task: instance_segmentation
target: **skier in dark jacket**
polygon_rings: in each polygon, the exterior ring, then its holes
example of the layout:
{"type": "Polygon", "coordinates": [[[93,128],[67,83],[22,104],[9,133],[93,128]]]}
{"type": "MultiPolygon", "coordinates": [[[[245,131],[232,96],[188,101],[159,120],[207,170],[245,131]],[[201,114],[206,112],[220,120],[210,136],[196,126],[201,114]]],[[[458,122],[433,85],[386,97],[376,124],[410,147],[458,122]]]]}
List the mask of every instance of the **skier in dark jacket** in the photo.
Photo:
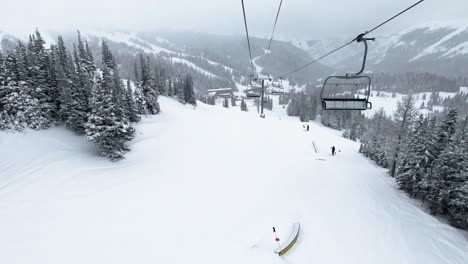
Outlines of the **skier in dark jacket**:
{"type": "Polygon", "coordinates": [[[331,151],[332,149],[332,155],[334,156],[336,154],[335,150],[335,146],[332,146],[331,151]]]}

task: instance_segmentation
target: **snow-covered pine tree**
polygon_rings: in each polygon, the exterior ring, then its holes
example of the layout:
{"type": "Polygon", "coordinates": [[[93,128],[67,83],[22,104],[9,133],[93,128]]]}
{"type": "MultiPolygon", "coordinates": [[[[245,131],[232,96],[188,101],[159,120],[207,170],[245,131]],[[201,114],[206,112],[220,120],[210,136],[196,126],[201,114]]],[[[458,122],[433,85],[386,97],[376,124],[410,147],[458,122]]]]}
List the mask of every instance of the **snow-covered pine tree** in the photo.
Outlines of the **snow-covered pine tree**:
{"type": "Polygon", "coordinates": [[[233,95],[231,98],[231,104],[233,107],[237,106],[235,97],[233,95]]]}
{"type": "Polygon", "coordinates": [[[437,202],[441,188],[438,182],[439,178],[434,174],[435,162],[439,157],[442,152],[448,145],[456,129],[457,119],[457,111],[453,109],[449,109],[444,118],[437,127],[435,135],[430,140],[428,144],[428,149],[426,152],[424,157],[428,164],[428,168],[421,182],[421,186],[424,191],[424,196],[423,200],[427,202],[431,211],[431,214],[437,214],[437,202]]]}
{"type": "Polygon", "coordinates": [[[451,194],[451,198],[449,202],[448,216],[450,223],[456,227],[466,229],[468,228],[468,173],[467,169],[468,163],[464,162],[464,168],[465,168],[459,176],[458,176],[460,180],[464,180],[460,184],[456,186],[454,190],[452,190],[451,194]]]}
{"type": "Polygon", "coordinates": [[[155,67],[155,82],[157,89],[159,95],[167,95],[166,88],[166,74],[164,69],[162,68],[155,67]]]}
{"type": "Polygon", "coordinates": [[[342,135],[344,138],[349,139],[350,139],[350,132],[351,134],[350,129],[345,129],[342,135]]]}
{"type": "Polygon", "coordinates": [[[429,130],[429,119],[420,114],[415,125],[412,129],[409,137],[402,149],[402,153],[399,157],[400,160],[396,176],[396,181],[400,189],[401,189],[408,193],[411,197],[415,197],[418,193],[418,187],[421,180],[427,167],[424,157],[427,150],[427,138],[430,137],[429,130]]]}
{"type": "Polygon", "coordinates": [[[11,119],[7,111],[6,110],[2,110],[1,112],[0,110],[0,130],[12,129],[12,124],[11,119]]]}
{"type": "Polygon", "coordinates": [[[451,188],[449,192],[447,210],[448,217],[450,222],[455,226],[461,228],[468,228],[468,135],[467,131],[468,127],[468,116],[465,116],[465,119],[461,126],[459,131],[457,135],[457,140],[460,139],[459,148],[461,151],[462,160],[460,165],[461,170],[458,174],[454,175],[451,181],[451,188]]]}
{"type": "Polygon", "coordinates": [[[32,98],[37,99],[39,105],[41,118],[44,122],[42,123],[40,128],[44,129],[49,127],[54,121],[52,117],[53,113],[53,101],[51,97],[52,92],[47,81],[47,54],[44,46],[45,42],[37,29],[34,34],[30,36],[27,53],[29,58],[26,61],[29,74],[29,78],[25,80],[31,90],[30,95],[31,93],[32,98]]]}
{"type": "Polygon", "coordinates": [[[89,50],[88,43],[84,43],[82,39],[80,31],[78,29],[77,34],[77,38],[78,58],[79,58],[78,62],[77,62],[82,70],[86,72],[90,80],[94,77],[94,72],[96,69],[91,51],[89,50]]]}
{"type": "Polygon", "coordinates": [[[392,123],[391,119],[386,116],[385,112],[382,107],[374,116],[369,122],[369,125],[367,130],[364,134],[361,140],[361,144],[360,152],[371,159],[375,161],[382,167],[387,168],[389,164],[388,160],[388,156],[389,148],[392,144],[388,141],[390,136],[389,134],[392,130],[392,123]]]}
{"type": "MultiPolygon", "coordinates": [[[[459,129],[449,140],[448,144],[434,162],[433,165],[433,182],[434,186],[433,191],[438,190],[438,193],[430,194],[435,197],[432,203],[429,204],[431,211],[436,213],[447,214],[448,212],[448,204],[451,197],[451,193],[460,185],[460,177],[463,169],[463,164],[465,156],[464,154],[465,150],[463,145],[464,129],[459,129]]],[[[464,183],[463,179],[461,183],[464,183]]]]}
{"type": "Polygon", "coordinates": [[[97,146],[101,155],[106,157],[113,161],[117,161],[123,158],[125,152],[130,149],[125,144],[133,138],[134,130],[128,123],[122,121],[122,119],[116,115],[114,102],[112,94],[112,88],[109,84],[113,84],[113,79],[105,65],[103,65],[103,79],[99,76],[95,77],[96,81],[93,90],[93,95],[91,103],[91,113],[89,116],[86,126],[86,137],[97,146]],[[105,77],[108,81],[103,81],[105,77]]]}
{"type": "Polygon", "coordinates": [[[49,88],[48,94],[51,100],[51,111],[50,115],[54,123],[58,123],[60,119],[58,114],[59,108],[59,103],[60,91],[57,82],[56,64],[57,62],[55,55],[57,54],[57,48],[55,45],[51,45],[50,50],[47,55],[46,61],[47,65],[47,84],[49,88]]]}
{"type": "Polygon", "coordinates": [[[170,78],[168,79],[167,96],[172,97],[174,95],[173,86],[174,85],[172,79],[170,78]]]}
{"type": "Polygon", "coordinates": [[[184,94],[185,102],[186,102],[195,106],[197,105],[194,89],[192,76],[189,74],[185,76],[184,83],[184,94]]]}
{"type": "Polygon", "coordinates": [[[147,109],[146,108],[147,104],[146,103],[145,97],[141,88],[139,85],[136,85],[135,89],[134,94],[135,105],[137,113],[143,115],[147,115],[148,113],[147,109]]]}
{"type": "Polygon", "coordinates": [[[87,120],[87,116],[89,107],[89,102],[88,93],[87,89],[91,90],[88,78],[86,73],[79,63],[79,59],[75,45],[73,45],[73,62],[70,61],[71,64],[68,68],[70,69],[69,78],[71,82],[67,86],[72,88],[66,91],[68,97],[70,96],[68,103],[68,108],[67,110],[69,114],[68,118],[65,121],[66,126],[72,130],[78,133],[83,134],[85,131],[85,125],[87,120]]]}
{"type": "Polygon", "coordinates": [[[401,145],[405,142],[409,129],[413,122],[416,116],[417,112],[414,105],[414,99],[413,95],[408,95],[403,98],[403,100],[398,102],[397,109],[394,115],[394,119],[396,123],[397,127],[395,144],[391,160],[390,170],[389,173],[391,177],[395,177],[396,168],[397,170],[398,157],[401,151],[401,145]]]}
{"type": "Polygon", "coordinates": [[[137,63],[135,60],[134,67],[134,79],[135,91],[134,89],[133,95],[135,102],[136,109],[138,114],[145,115],[149,114],[148,113],[146,106],[147,106],[146,100],[141,85],[140,76],[137,63]]]}
{"type": "Polygon", "coordinates": [[[179,75],[177,79],[176,80],[174,88],[175,87],[176,94],[180,103],[185,104],[187,103],[185,99],[185,90],[181,75],[180,77],[179,75]]]}
{"type": "Polygon", "coordinates": [[[127,79],[126,90],[125,96],[125,100],[127,108],[128,116],[129,120],[131,123],[135,123],[139,122],[141,118],[140,117],[138,114],[138,112],[135,101],[132,94],[132,90],[130,82],[130,79],[127,79]]]}
{"type": "Polygon", "coordinates": [[[158,101],[158,95],[157,88],[150,70],[150,60],[148,55],[145,61],[142,54],[140,54],[140,59],[141,75],[140,84],[142,88],[143,93],[145,97],[146,104],[146,108],[149,114],[154,115],[158,114],[160,111],[160,107],[158,101]]]}
{"type": "Polygon", "coordinates": [[[310,121],[309,115],[310,109],[306,96],[301,96],[301,97],[299,105],[300,116],[299,114],[300,120],[302,122],[306,122],[310,121]]]}
{"type": "Polygon", "coordinates": [[[245,111],[246,113],[248,110],[247,105],[244,98],[242,98],[241,103],[241,111],[245,111]]]}
{"type": "Polygon", "coordinates": [[[223,103],[223,107],[228,108],[229,108],[229,101],[227,97],[224,97],[223,103]]]}

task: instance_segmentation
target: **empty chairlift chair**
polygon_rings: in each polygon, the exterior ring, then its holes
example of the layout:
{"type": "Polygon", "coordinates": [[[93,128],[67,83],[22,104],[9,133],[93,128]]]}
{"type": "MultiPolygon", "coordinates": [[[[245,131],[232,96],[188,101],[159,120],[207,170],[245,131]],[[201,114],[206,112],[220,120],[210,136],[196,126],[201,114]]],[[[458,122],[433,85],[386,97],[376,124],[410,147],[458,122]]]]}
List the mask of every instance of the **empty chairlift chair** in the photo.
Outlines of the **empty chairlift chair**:
{"type": "Polygon", "coordinates": [[[270,94],[275,95],[284,95],[284,88],[282,84],[282,79],[280,78],[278,82],[272,82],[270,86],[270,94]]]}
{"type": "Polygon", "coordinates": [[[260,98],[261,96],[261,88],[251,88],[246,90],[245,91],[246,97],[249,98],[260,98]]]}
{"type": "Polygon", "coordinates": [[[260,98],[261,96],[261,89],[262,91],[261,85],[258,84],[258,77],[252,76],[250,76],[250,84],[248,85],[248,89],[244,90],[245,93],[247,98],[260,98]]]}
{"type": "Polygon", "coordinates": [[[321,96],[322,108],[325,110],[367,110],[372,108],[372,104],[369,100],[371,83],[370,77],[366,76],[330,76],[325,81],[322,87],[321,96]]]}
{"type": "Polygon", "coordinates": [[[359,75],[364,72],[367,56],[368,45],[367,44],[367,40],[376,40],[373,38],[364,38],[364,33],[355,38],[357,42],[362,42],[365,47],[364,55],[361,70],[356,73],[349,73],[343,76],[331,76],[326,79],[322,86],[321,95],[321,101],[323,110],[367,110],[372,108],[372,104],[369,100],[371,85],[371,78],[368,76],[359,75]]]}

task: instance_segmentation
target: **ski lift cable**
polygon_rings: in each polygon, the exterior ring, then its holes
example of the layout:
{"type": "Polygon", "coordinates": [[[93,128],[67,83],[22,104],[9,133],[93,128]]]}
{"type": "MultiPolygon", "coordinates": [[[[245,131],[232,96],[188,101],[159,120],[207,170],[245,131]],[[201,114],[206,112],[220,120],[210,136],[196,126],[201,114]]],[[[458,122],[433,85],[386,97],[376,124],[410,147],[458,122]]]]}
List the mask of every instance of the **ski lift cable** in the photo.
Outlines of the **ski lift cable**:
{"type": "Polygon", "coordinates": [[[336,52],[351,44],[356,41],[358,41],[364,37],[366,35],[372,32],[386,24],[415,7],[425,1],[426,0],[419,0],[419,1],[390,18],[373,28],[359,35],[350,41],[343,45],[339,47],[312,61],[292,71],[287,74],[284,76],[288,76],[297,72],[315,63],[336,52]]]}
{"type": "Polygon", "coordinates": [[[281,0],[279,5],[276,17],[273,28],[271,35],[271,37],[269,41],[269,45],[268,46],[267,51],[270,51],[271,46],[273,38],[274,38],[274,34],[276,27],[279,16],[281,9],[283,1],[284,0],[281,0]]]}
{"type": "Polygon", "coordinates": [[[250,61],[253,74],[255,75],[255,70],[253,61],[252,56],[250,41],[248,30],[248,28],[245,9],[244,2],[244,0],[241,0],[243,13],[245,27],[246,33],[247,42],[248,46],[250,61]]]}

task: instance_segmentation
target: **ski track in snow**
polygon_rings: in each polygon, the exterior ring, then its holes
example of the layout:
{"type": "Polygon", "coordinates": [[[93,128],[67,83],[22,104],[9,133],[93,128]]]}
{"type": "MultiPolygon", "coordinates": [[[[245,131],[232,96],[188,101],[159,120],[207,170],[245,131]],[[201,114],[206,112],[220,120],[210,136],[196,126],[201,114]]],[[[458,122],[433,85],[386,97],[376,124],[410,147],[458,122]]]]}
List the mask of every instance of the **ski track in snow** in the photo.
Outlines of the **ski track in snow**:
{"type": "Polygon", "coordinates": [[[340,137],[341,132],[326,128],[315,122],[310,123],[311,132],[305,132],[297,118],[286,117],[283,109],[276,104],[273,112],[266,111],[267,119],[260,119],[249,100],[249,112],[201,104],[196,108],[182,105],[171,99],[159,97],[163,112],[158,116],[144,119],[137,127],[137,136],[131,144],[132,150],[122,162],[112,163],[99,156],[87,141],[62,128],[18,133],[1,133],[0,141],[0,261],[9,264],[140,263],[187,263],[266,264],[277,263],[364,264],[387,263],[464,264],[468,263],[468,240],[462,233],[430,216],[399,191],[384,170],[357,153],[359,144],[340,137]],[[295,221],[301,221],[301,233],[297,244],[283,259],[272,253],[277,248],[271,227],[276,226],[280,239],[286,239],[295,221]],[[337,146],[338,155],[333,157],[329,154],[331,145],[337,146]],[[319,153],[314,152],[313,141],[318,145],[319,153]]]}

